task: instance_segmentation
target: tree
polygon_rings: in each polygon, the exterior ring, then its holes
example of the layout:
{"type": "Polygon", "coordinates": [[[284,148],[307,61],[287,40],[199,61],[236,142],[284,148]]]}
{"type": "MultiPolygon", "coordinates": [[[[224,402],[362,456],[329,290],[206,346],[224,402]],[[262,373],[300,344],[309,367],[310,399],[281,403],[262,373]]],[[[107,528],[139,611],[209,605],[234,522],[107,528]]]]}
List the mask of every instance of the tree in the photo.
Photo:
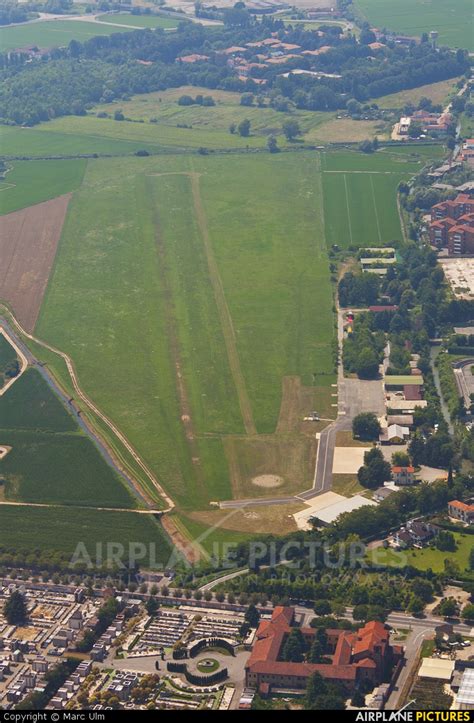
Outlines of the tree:
{"type": "Polygon", "coordinates": [[[444,530],[440,530],[437,536],[436,541],[436,546],[438,550],[443,551],[448,551],[452,552],[456,551],[456,542],[454,536],[451,532],[444,530]]]}
{"type": "Polygon", "coordinates": [[[392,464],[395,466],[400,466],[405,467],[410,465],[410,460],[409,455],[403,451],[399,451],[392,454],[392,464]]]}
{"type": "Polygon", "coordinates": [[[257,627],[260,619],[260,614],[255,605],[250,604],[245,614],[245,620],[249,623],[250,627],[257,627]]]}
{"type": "Polygon", "coordinates": [[[27,609],[24,597],[19,591],[13,591],[4,606],[4,615],[9,625],[21,625],[26,621],[27,615],[27,609]]]}
{"type": "Polygon", "coordinates": [[[439,614],[445,617],[452,617],[456,615],[458,610],[456,601],[452,598],[447,598],[442,600],[438,607],[439,614]]]}
{"type": "Polygon", "coordinates": [[[375,414],[370,412],[364,412],[357,415],[354,419],[352,425],[353,437],[366,441],[373,440],[377,440],[381,432],[380,424],[375,414]]]}
{"type": "Polygon", "coordinates": [[[374,350],[368,347],[364,347],[359,353],[356,364],[356,374],[362,379],[376,379],[379,373],[379,360],[374,350]]]}
{"type": "Polygon", "coordinates": [[[306,651],[306,644],[300,628],[292,629],[283,646],[282,655],[283,660],[290,662],[302,662],[306,651]]]}
{"type": "Polygon", "coordinates": [[[384,482],[390,479],[391,471],[391,467],[389,463],[385,461],[381,449],[374,448],[364,454],[364,465],[358,471],[358,480],[362,486],[372,489],[383,486],[384,482]]]}
{"type": "Polygon", "coordinates": [[[251,124],[250,120],[247,119],[243,119],[239,124],[237,128],[238,132],[241,137],[248,137],[250,134],[250,130],[251,124]]]}
{"type": "Polygon", "coordinates": [[[279,152],[279,150],[278,143],[276,138],[274,135],[270,135],[267,139],[267,147],[270,153],[275,153],[279,152]]]}
{"type": "Polygon", "coordinates": [[[282,125],[282,129],[284,134],[288,141],[294,140],[297,136],[301,135],[301,130],[298,121],[294,119],[287,119],[282,125]]]}
{"type": "Polygon", "coordinates": [[[318,615],[327,615],[331,613],[331,605],[328,600],[322,599],[314,602],[314,612],[318,615]]]}
{"type": "Polygon", "coordinates": [[[147,611],[148,615],[153,616],[155,615],[159,608],[159,604],[155,597],[150,597],[147,601],[145,606],[147,611]]]}
{"type": "Polygon", "coordinates": [[[254,96],[252,93],[246,92],[248,93],[243,93],[240,98],[240,105],[248,107],[252,106],[254,102],[254,96]]]}
{"type": "Polygon", "coordinates": [[[463,609],[461,615],[464,620],[468,620],[470,621],[474,620],[474,604],[468,603],[463,609]]]}

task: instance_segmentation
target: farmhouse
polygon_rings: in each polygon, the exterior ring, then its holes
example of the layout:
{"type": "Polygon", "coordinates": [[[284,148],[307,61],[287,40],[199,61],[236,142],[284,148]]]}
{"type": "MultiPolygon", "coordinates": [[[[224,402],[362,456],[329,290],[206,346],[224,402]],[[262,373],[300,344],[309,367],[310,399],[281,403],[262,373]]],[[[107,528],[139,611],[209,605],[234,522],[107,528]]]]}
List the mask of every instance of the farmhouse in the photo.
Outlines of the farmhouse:
{"type": "Polygon", "coordinates": [[[448,512],[449,516],[453,518],[461,521],[467,524],[471,524],[474,523],[474,505],[470,504],[457,500],[453,500],[448,503],[448,512]]]}
{"type": "MultiPolygon", "coordinates": [[[[245,685],[267,692],[271,687],[281,687],[293,689],[304,689],[310,676],[317,672],[323,677],[343,686],[349,694],[359,683],[365,682],[373,686],[390,679],[394,665],[402,658],[403,652],[402,647],[390,645],[389,632],[385,625],[379,622],[369,622],[356,632],[334,629],[326,630],[328,643],[330,663],[322,664],[288,662],[281,660],[282,649],[286,639],[294,626],[294,609],[287,607],[275,607],[271,620],[263,620],[257,629],[255,646],[245,667],[245,685]]],[[[317,633],[314,628],[300,628],[304,638],[309,646],[317,633]]]]}

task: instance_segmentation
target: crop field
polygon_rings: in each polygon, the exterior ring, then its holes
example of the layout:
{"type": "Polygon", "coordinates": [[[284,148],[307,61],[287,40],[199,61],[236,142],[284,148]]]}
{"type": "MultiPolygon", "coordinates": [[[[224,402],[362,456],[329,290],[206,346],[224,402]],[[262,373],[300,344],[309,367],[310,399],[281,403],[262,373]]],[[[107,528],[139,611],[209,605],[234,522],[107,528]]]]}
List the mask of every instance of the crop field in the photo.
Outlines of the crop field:
{"type": "MultiPolygon", "coordinates": [[[[306,388],[317,390],[321,398],[330,396],[333,373],[331,347],[333,333],[331,291],[322,220],[319,156],[313,153],[224,157],[174,157],[89,161],[84,181],[71,203],[55,267],[36,333],[73,356],[81,383],[93,399],[117,423],[181,506],[196,509],[212,500],[232,497],[231,477],[223,439],[233,436],[273,435],[279,423],[283,378],[297,374],[306,388]]],[[[268,472],[283,459],[275,440],[276,451],[267,458],[268,472]]],[[[303,444],[298,465],[313,460],[303,444]]],[[[302,486],[311,476],[307,467],[299,479],[302,486]]],[[[305,416],[296,404],[296,420],[305,416]]],[[[308,397],[301,394],[302,404],[309,406],[308,397]]],[[[285,494],[285,484],[277,492],[285,494]]]]}
{"type": "Polygon", "coordinates": [[[38,549],[72,555],[78,544],[82,543],[94,562],[102,550],[102,558],[106,557],[107,543],[122,543],[127,551],[129,544],[141,543],[152,547],[150,558],[143,558],[143,565],[153,563],[153,558],[165,564],[169,560],[170,549],[168,541],[159,523],[150,515],[137,514],[132,512],[87,510],[75,509],[71,515],[71,509],[31,507],[0,504],[1,547],[34,552],[38,549]]]}
{"type": "Polygon", "coordinates": [[[72,504],[88,506],[133,507],[136,503],[115,472],[110,468],[93,443],[82,431],[36,370],[30,369],[20,378],[0,400],[0,440],[12,449],[1,462],[0,470],[4,483],[5,498],[10,501],[37,502],[52,504],[72,504]]]}
{"type": "Polygon", "coordinates": [[[130,28],[101,23],[75,20],[63,20],[47,20],[12,26],[5,26],[0,29],[0,53],[27,46],[36,46],[40,48],[46,48],[67,46],[72,39],[83,42],[95,36],[108,35],[120,32],[132,32],[130,28]]]}
{"type": "MultiPolygon", "coordinates": [[[[0,217],[0,299],[9,304],[26,330],[31,331],[35,324],[54,260],[57,246],[71,194],[65,194],[56,198],[0,217]]],[[[23,188],[24,196],[28,195],[28,181],[23,188]]]]}
{"type": "Polygon", "coordinates": [[[129,13],[118,13],[116,14],[106,14],[98,16],[97,20],[102,23],[116,24],[130,26],[137,28],[158,28],[172,29],[177,27],[178,23],[182,21],[175,18],[151,15],[136,15],[129,13]]]}
{"type": "MultiPolygon", "coordinates": [[[[396,195],[398,184],[420,170],[427,160],[425,153],[410,155],[409,149],[397,148],[393,154],[391,150],[381,151],[371,155],[348,151],[326,153],[322,155],[324,202],[326,225],[326,239],[329,244],[337,244],[341,246],[359,246],[367,244],[382,245],[388,241],[402,240],[402,234],[396,201],[396,195]]],[[[418,147],[416,152],[425,150],[418,147]]]]}
{"type": "Polygon", "coordinates": [[[3,334],[0,334],[0,390],[5,382],[4,375],[4,371],[17,359],[17,355],[15,351],[3,334]]]}
{"type": "Polygon", "coordinates": [[[385,28],[396,32],[419,37],[424,32],[435,30],[439,31],[439,40],[440,44],[463,48],[474,51],[473,17],[471,0],[409,0],[399,0],[395,3],[391,0],[356,0],[355,5],[362,15],[373,25],[381,29],[385,28]]]}
{"type": "Polygon", "coordinates": [[[0,215],[9,213],[56,197],[71,192],[80,186],[85,170],[87,161],[82,159],[76,160],[38,160],[34,162],[22,161],[13,161],[8,164],[12,167],[5,176],[4,187],[0,186],[0,215]]]}

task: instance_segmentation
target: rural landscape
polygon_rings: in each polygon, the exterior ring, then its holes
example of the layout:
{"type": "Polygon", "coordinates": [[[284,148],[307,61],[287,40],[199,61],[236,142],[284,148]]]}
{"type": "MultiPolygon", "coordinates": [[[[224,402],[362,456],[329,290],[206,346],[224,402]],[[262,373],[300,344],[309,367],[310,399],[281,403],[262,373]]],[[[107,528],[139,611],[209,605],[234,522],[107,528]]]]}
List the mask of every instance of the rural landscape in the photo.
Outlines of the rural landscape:
{"type": "Polygon", "coordinates": [[[252,0],[248,2],[0,0],[0,710],[217,709],[473,710],[474,608],[474,154],[473,7],[469,0],[337,0],[333,8],[323,0],[252,0]]]}

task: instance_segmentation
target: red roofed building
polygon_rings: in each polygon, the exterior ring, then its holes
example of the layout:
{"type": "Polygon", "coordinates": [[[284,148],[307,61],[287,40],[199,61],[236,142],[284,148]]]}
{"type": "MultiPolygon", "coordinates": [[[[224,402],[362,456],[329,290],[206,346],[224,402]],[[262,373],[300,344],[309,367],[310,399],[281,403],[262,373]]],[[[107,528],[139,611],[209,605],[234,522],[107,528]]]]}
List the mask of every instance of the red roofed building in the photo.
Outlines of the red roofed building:
{"type": "Polygon", "coordinates": [[[371,305],[373,306],[369,306],[369,311],[374,313],[391,312],[395,312],[399,309],[397,305],[371,305]]]}
{"type": "Polygon", "coordinates": [[[392,474],[395,485],[410,485],[414,483],[414,477],[415,469],[411,466],[392,466],[392,474]]]}
{"type": "MultiPolygon", "coordinates": [[[[261,692],[269,687],[299,689],[305,689],[310,676],[317,672],[323,677],[344,686],[349,694],[361,681],[368,681],[372,686],[390,678],[393,666],[401,659],[403,652],[401,647],[390,645],[388,629],[381,622],[370,622],[356,632],[337,629],[326,629],[329,663],[288,662],[281,660],[281,652],[286,639],[291,632],[294,619],[294,609],[285,607],[275,607],[271,620],[263,620],[257,629],[255,645],[245,667],[247,686],[258,688],[261,692]]],[[[317,631],[312,628],[300,628],[309,647],[317,631]]]]}
{"type": "Polygon", "coordinates": [[[460,193],[454,200],[443,201],[431,207],[430,242],[438,247],[447,246],[451,255],[474,254],[474,199],[467,194],[460,193]]]}
{"type": "Polygon", "coordinates": [[[468,524],[474,523],[474,505],[468,504],[458,500],[453,500],[448,503],[448,512],[449,516],[459,520],[468,524]]]}

